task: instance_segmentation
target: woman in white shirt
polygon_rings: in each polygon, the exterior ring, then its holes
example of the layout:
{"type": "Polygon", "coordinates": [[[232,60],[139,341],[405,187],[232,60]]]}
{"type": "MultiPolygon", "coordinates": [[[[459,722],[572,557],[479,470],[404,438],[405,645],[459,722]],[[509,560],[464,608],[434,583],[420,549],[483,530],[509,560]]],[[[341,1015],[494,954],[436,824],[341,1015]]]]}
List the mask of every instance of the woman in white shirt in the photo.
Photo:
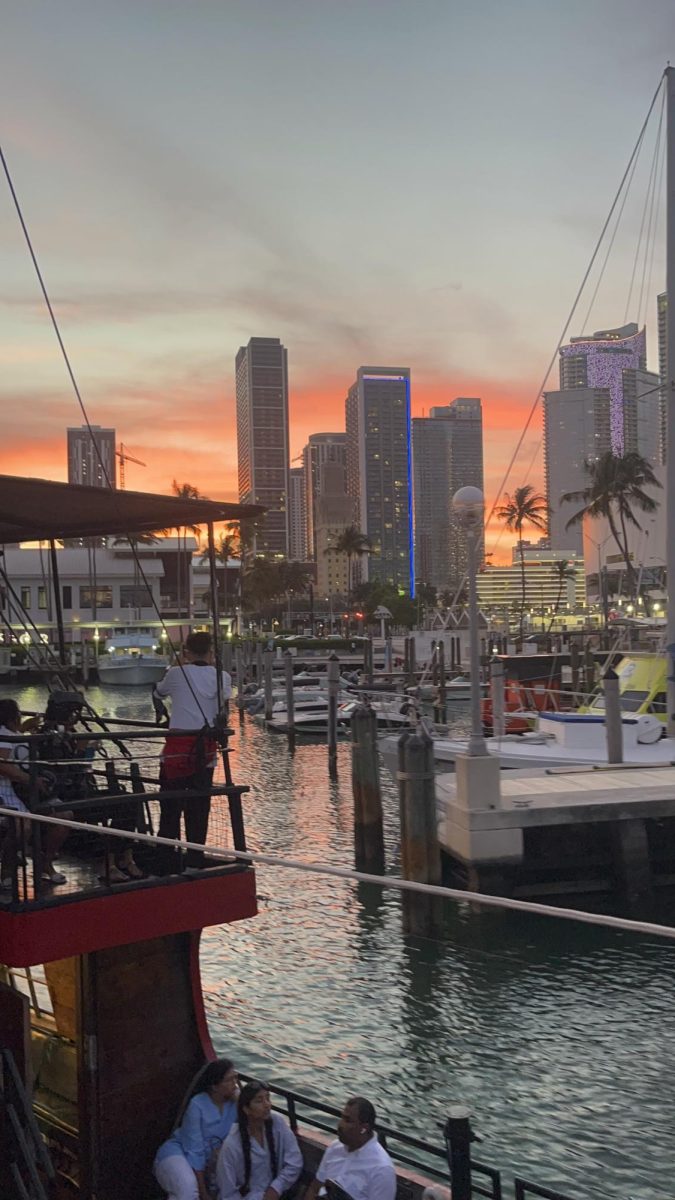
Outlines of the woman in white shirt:
{"type": "Polygon", "coordinates": [[[302,1171],[303,1161],[295,1135],[281,1116],[272,1112],[269,1091],[264,1083],[253,1081],[245,1085],[240,1094],[237,1109],[237,1122],[221,1147],[216,1168],[216,1178],[219,1200],[277,1200],[296,1183],[302,1171]]]}

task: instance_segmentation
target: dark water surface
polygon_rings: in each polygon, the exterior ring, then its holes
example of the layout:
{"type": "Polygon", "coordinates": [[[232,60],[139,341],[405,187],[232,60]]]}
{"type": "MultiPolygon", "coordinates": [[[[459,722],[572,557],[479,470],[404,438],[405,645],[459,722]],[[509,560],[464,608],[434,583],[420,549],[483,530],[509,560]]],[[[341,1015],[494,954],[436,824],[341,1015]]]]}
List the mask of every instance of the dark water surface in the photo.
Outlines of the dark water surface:
{"type": "MultiPolygon", "coordinates": [[[[203,932],[203,981],[211,1031],[218,1051],[232,1055],[241,1069],[338,1103],[351,1092],[370,1095],[383,1119],[405,1130],[435,1139],[449,1103],[467,1104],[482,1140],[477,1156],[490,1165],[560,1189],[575,1200],[666,1200],[675,1197],[672,1100],[675,1065],[675,947],[671,943],[538,917],[491,913],[448,901],[442,932],[432,939],[403,934],[400,895],[339,880],[265,867],[259,869],[260,914],[257,919],[203,932]]],[[[339,746],[339,781],[328,780],[326,748],[301,744],[291,758],[284,742],[247,721],[234,740],[234,779],[252,785],[244,806],[250,849],[351,867],[353,835],[349,745],[339,746]]],[[[146,689],[90,689],[89,698],[101,713],[153,717],[146,689]]],[[[397,797],[392,779],[383,768],[388,871],[398,873],[397,797]]],[[[24,707],[37,706],[43,690],[31,687],[19,695],[24,707]]]]}

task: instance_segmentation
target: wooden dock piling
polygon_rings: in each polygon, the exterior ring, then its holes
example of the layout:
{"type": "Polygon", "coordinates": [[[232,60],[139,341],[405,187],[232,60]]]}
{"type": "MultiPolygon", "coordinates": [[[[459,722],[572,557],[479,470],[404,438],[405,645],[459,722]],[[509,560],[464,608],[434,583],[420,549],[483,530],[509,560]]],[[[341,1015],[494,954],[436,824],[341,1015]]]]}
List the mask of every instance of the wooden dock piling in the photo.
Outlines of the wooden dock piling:
{"type": "MultiPolygon", "coordinates": [[[[440,851],[438,837],[434,780],[434,760],[433,741],[424,730],[415,732],[407,731],[402,734],[398,744],[399,766],[399,798],[401,833],[401,858],[404,878],[417,882],[435,884],[441,881],[440,851]]],[[[433,898],[413,893],[404,893],[404,923],[409,932],[423,933],[436,925],[438,920],[438,905],[433,898]]]]}
{"type": "Polygon", "coordinates": [[[496,660],[491,663],[490,672],[490,688],[492,711],[492,736],[497,737],[503,737],[505,733],[505,694],[504,665],[500,660],[496,660]]]}
{"type": "Polygon", "coordinates": [[[244,716],[244,678],[243,657],[241,645],[237,645],[235,652],[235,667],[237,691],[237,707],[239,714],[240,722],[243,722],[244,716]]]}
{"type": "Polygon", "coordinates": [[[438,647],[438,670],[439,674],[438,697],[437,719],[439,723],[445,724],[447,720],[446,681],[445,648],[445,644],[443,640],[439,640],[438,647]]]}
{"type": "Polygon", "coordinates": [[[354,806],[355,866],[359,870],[382,875],[385,867],[382,802],[380,783],[377,738],[377,718],[371,707],[365,704],[357,707],[351,719],[352,743],[352,783],[354,806]]]}
{"type": "Polygon", "coordinates": [[[623,732],[621,712],[621,704],[619,688],[619,676],[610,666],[603,676],[603,688],[605,703],[605,724],[608,760],[609,764],[623,763],[623,732]]]}
{"type": "Polygon", "coordinates": [[[255,651],[256,665],[255,669],[256,675],[256,681],[258,687],[262,686],[262,682],[264,673],[263,668],[263,648],[262,643],[258,640],[256,643],[255,651]]]}
{"type": "Polygon", "coordinates": [[[271,649],[265,649],[263,656],[264,696],[264,716],[266,721],[272,720],[273,698],[273,669],[274,651],[271,649]]]}
{"type": "Polygon", "coordinates": [[[294,702],[293,671],[293,656],[289,648],[284,654],[285,687],[286,693],[287,729],[288,740],[290,748],[294,747],[295,737],[294,702]]]}
{"type": "Polygon", "coordinates": [[[329,657],[327,667],[328,689],[328,755],[329,775],[333,778],[337,776],[337,712],[340,683],[340,666],[338,656],[333,652],[329,657]]]}

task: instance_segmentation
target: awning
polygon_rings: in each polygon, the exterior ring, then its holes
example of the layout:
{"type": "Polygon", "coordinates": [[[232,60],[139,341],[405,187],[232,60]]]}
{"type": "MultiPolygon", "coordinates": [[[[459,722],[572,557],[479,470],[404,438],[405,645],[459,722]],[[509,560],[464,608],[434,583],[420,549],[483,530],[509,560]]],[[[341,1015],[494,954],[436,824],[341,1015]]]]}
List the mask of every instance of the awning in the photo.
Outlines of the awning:
{"type": "Polygon", "coordinates": [[[180,497],[70,484],[40,479],[0,475],[0,544],[13,542],[94,537],[144,533],[257,517],[266,510],[258,505],[242,505],[221,501],[185,499],[180,497]]]}

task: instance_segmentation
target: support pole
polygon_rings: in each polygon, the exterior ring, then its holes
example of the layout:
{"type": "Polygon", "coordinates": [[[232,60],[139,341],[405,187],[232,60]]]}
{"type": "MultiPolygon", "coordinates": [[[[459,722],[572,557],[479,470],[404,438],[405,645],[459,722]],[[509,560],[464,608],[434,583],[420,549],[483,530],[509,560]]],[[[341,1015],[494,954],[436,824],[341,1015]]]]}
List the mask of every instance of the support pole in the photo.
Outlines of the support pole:
{"type": "Polygon", "coordinates": [[[409,682],[411,686],[415,686],[417,681],[416,668],[416,644],[414,636],[411,634],[408,640],[408,662],[409,682]]]}
{"type": "Polygon", "coordinates": [[[471,1200],[471,1161],[470,1144],[472,1139],[469,1110],[463,1106],[457,1105],[449,1108],[444,1133],[451,1183],[452,1200],[471,1200]]]}
{"type": "Polygon", "coordinates": [[[384,670],[385,674],[391,674],[393,669],[393,643],[391,635],[388,635],[385,640],[384,661],[384,670]]]}
{"type": "Polygon", "coordinates": [[[237,684],[237,707],[239,714],[240,722],[243,722],[244,710],[244,695],[243,691],[244,681],[243,655],[240,643],[235,650],[235,668],[237,684]]]}
{"type": "Polygon", "coordinates": [[[447,720],[446,678],[445,657],[445,643],[441,639],[438,644],[438,669],[439,673],[438,706],[439,711],[438,718],[440,723],[445,724],[447,720]]]}
{"type": "Polygon", "coordinates": [[[664,392],[666,429],[666,483],[663,501],[666,518],[666,566],[668,591],[666,648],[670,656],[670,666],[667,683],[667,734],[671,737],[675,736],[675,68],[668,66],[665,71],[666,87],[667,170],[666,177],[666,328],[665,349],[666,367],[664,392]]]}
{"type": "Polygon", "coordinates": [[[289,648],[284,654],[285,687],[286,693],[287,730],[289,745],[293,746],[295,738],[294,703],[293,670],[293,656],[289,648]]]}
{"type": "MultiPolygon", "coordinates": [[[[429,884],[439,883],[441,878],[440,852],[438,839],[434,777],[434,758],[433,741],[425,731],[417,732],[405,731],[399,739],[399,788],[402,872],[406,879],[429,884]]],[[[429,932],[438,922],[438,907],[431,897],[414,893],[406,893],[404,897],[404,923],[408,932],[419,933],[429,932]]]]}
{"type": "Polygon", "coordinates": [[[266,721],[272,720],[273,696],[273,667],[274,651],[268,648],[264,652],[263,656],[264,690],[264,716],[266,721]]]}
{"type": "MultiPolygon", "coordinates": [[[[213,650],[216,673],[217,701],[217,710],[219,714],[223,711],[224,703],[222,674],[223,670],[220,641],[219,612],[219,593],[216,562],[214,531],[213,522],[209,522],[207,526],[208,544],[208,553],[210,577],[210,595],[212,614],[212,624],[213,650]]],[[[238,677],[238,689],[241,693],[241,683],[238,677]]],[[[190,573],[190,582],[192,577],[190,573]]]]}
{"type": "Polygon", "coordinates": [[[263,649],[261,641],[257,639],[255,652],[256,656],[256,682],[260,688],[261,687],[263,678],[263,649]]]}
{"type": "Polygon", "coordinates": [[[328,685],[328,731],[327,729],[329,775],[333,778],[337,776],[337,716],[338,698],[340,683],[340,666],[338,656],[333,652],[329,657],[327,669],[328,685]]]}
{"type": "Polygon", "coordinates": [[[355,869],[376,874],[383,874],[385,865],[382,802],[380,784],[377,739],[377,717],[371,706],[363,704],[357,707],[351,719],[352,741],[352,784],[354,805],[355,869]]]}
{"type": "Polygon", "coordinates": [[[492,736],[500,739],[505,733],[505,695],[504,664],[499,660],[495,660],[491,663],[490,676],[490,683],[492,714],[492,736]]]}
{"type": "Polygon", "coordinates": [[[67,662],[65,643],[65,637],[59,575],[56,549],[54,540],[50,539],[49,544],[55,611],[57,627],[57,635],[59,659],[62,666],[66,666],[67,662]]]}
{"type": "Polygon", "coordinates": [[[623,763],[623,734],[621,714],[621,705],[619,689],[619,678],[616,672],[610,667],[603,676],[603,687],[605,702],[605,717],[608,763],[623,763]]]}

